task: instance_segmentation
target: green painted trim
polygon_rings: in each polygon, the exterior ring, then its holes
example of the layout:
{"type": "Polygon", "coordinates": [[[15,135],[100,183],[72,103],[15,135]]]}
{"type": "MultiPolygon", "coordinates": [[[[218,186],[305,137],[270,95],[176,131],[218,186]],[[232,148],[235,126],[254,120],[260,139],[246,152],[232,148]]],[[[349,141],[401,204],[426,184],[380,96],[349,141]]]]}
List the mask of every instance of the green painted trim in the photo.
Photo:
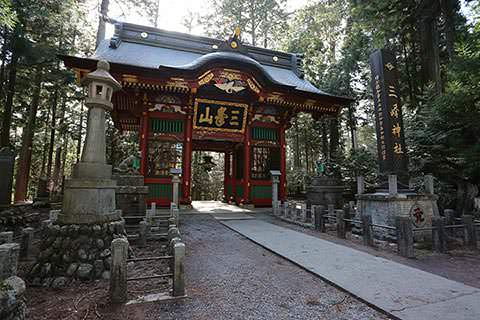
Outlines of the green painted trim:
{"type": "Polygon", "coordinates": [[[272,187],[271,185],[269,186],[252,186],[250,193],[250,198],[253,199],[271,199],[272,195],[272,187]]]}
{"type": "MultiPolygon", "coordinates": [[[[173,200],[173,185],[171,184],[149,183],[144,184],[149,187],[148,199],[164,199],[173,200]]],[[[181,199],[182,195],[182,186],[180,183],[179,188],[179,196],[181,199]]]]}
{"type": "Polygon", "coordinates": [[[150,121],[150,131],[154,133],[182,133],[184,129],[184,121],[182,120],[161,119],[155,118],[151,118],[150,121]]]}
{"type": "Polygon", "coordinates": [[[278,141],[279,139],[278,129],[273,128],[257,127],[252,127],[252,139],[257,140],[259,140],[278,141]]]}
{"type": "Polygon", "coordinates": [[[239,197],[243,197],[244,194],[243,185],[236,185],[236,196],[239,197]]]}

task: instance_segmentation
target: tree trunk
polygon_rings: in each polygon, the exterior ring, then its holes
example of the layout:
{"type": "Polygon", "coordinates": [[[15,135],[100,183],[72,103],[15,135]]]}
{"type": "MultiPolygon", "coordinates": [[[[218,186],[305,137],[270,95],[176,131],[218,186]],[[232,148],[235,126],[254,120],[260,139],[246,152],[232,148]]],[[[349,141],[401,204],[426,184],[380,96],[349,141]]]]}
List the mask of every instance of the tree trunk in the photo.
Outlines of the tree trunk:
{"type": "MultiPolygon", "coordinates": [[[[2,125],[2,131],[0,139],[0,147],[10,147],[10,130],[12,118],[12,114],[13,100],[15,93],[15,88],[17,71],[18,55],[17,51],[15,48],[15,44],[12,44],[12,55],[9,68],[8,84],[7,89],[7,95],[4,109],[2,125]]],[[[13,38],[12,41],[16,41],[13,38]]]]}
{"type": "Polygon", "coordinates": [[[32,152],[32,142],[34,134],[36,121],[41,89],[42,79],[42,69],[38,68],[36,72],[34,82],[35,86],[33,92],[32,101],[29,109],[28,120],[25,126],[22,138],[22,144],[16,177],[15,196],[14,195],[15,202],[25,201],[27,198],[29,177],[31,164],[32,152]]]}
{"type": "Polygon", "coordinates": [[[440,73],[439,39],[437,22],[438,18],[438,10],[437,2],[432,0],[427,0],[422,3],[423,8],[422,8],[420,13],[419,26],[421,50],[422,72],[423,85],[433,82],[437,94],[441,94],[442,83],[440,73]]]}
{"type": "Polygon", "coordinates": [[[106,25],[105,19],[104,18],[108,16],[109,0],[102,0],[100,7],[99,25],[98,26],[96,40],[96,47],[97,49],[101,41],[105,39],[106,25]]]}
{"type": "Polygon", "coordinates": [[[324,160],[329,159],[329,158],[328,137],[326,127],[325,118],[321,119],[321,130],[322,148],[322,153],[324,157],[324,160]]]}
{"type": "Polygon", "coordinates": [[[50,139],[48,152],[47,173],[48,188],[51,193],[53,191],[53,187],[51,179],[52,173],[53,151],[55,142],[56,124],[56,113],[58,98],[58,88],[55,88],[52,100],[51,114],[52,118],[51,117],[50,139]]]}
{"type": "Polygon", "coordinates": [[[446,43],[446,49],[449,60],[453,57],[454,53],[455,30],[454,19],[457,9],[458,11],[459,5],[458,0],[440,0],[440,3],[445,22],[444,28],[446,43]]]}
{"type": "Polygon", "coordinates": [[[330,158],[333,159],[337,158],[337,152],[339,145],[339,140],[340,136],[339,131],[339,126],[338,119],[336,118],[332,118],[330,122],[330,143],[329,148],[330,154],[330,158]]]}

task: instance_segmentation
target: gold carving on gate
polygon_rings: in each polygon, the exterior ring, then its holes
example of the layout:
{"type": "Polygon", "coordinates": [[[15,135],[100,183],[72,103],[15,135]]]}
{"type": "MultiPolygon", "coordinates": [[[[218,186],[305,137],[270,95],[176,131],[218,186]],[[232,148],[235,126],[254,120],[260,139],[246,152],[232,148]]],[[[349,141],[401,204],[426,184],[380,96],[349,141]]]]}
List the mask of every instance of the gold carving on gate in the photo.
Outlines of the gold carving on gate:
{"type": "Polygon", "coordinates": [[[204,99],[196,99],[194,105],[193,129],[215,132],[234,133],[243,133],[245,130],[247,119],[249,106],[246,104],[223,101],[204,99]],[[219,106],[216,111],[212,110],[211,106],[205,106],[204,111],[199,110],[199,103],[204,104],[211,104],[217,106],[219,106]],[[230,128],[224,127],[225,125],[236,126],[241,126],[241,128],[230,128]],[[217,127],[211,127],[201,126],[201,124],[215,125],[217,127]],[[241,114],[241,110],[238,109],[243,109],[243,114],[241,114]],[[237,110],[232,109],[237,108],[237,110]],[[227,108],[232,107],[234,108],[227,108]]]}

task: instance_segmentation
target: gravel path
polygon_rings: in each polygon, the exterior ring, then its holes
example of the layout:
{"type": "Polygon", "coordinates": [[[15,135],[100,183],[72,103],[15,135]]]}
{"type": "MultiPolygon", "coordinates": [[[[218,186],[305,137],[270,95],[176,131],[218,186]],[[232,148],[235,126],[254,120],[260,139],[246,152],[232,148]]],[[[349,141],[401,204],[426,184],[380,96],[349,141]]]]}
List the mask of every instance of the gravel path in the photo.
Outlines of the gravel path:
{"type": "Polygon", "coordinates": [[[146,319],[153,319],[159,316],[163,319],[330,319],[388,319],[386,316],[376,311],[342,291],[330,285],[295,265],[273,254],[225,227],[209,216],[203,215],[190,215],[183,218],[181,228],[186,241],[187,249],[186,271],[187,275],[187,293],[189,298],[175,303],[155,304],[145,304],[143,312],[146,319]]]}
{"type": "MultiPolygon", "coordinates": [[[[109,303],[108,281],[83,282],[65,289],[37,288],[28,287],[26,296],[28,309],[28,319],[37,320],[96,320],[100,319],[117,320],[190,319],[194,320],[241,319],[334,319],[389,319],[384,315],[344,292],[326,283],[310,273],[264,249],[224,226],[210,216],[197,214],[182,216],[182,224],[180,228],[187,246],[186,268],[187,292],[188,298],[180,300],[116,306],[109,303]]],[[[155,281],[129,282],[129,298],[132,299],[142,294],[156,292],[166,285],[155,281]]],[[[143,273],[158,273],[159,265],[144,263],[128,274],[134,276],[143,273]]],[[[134,248],[137,256],[148,255],[159,255],[158,243],[150,242],[146,248],[134,248]]]]}

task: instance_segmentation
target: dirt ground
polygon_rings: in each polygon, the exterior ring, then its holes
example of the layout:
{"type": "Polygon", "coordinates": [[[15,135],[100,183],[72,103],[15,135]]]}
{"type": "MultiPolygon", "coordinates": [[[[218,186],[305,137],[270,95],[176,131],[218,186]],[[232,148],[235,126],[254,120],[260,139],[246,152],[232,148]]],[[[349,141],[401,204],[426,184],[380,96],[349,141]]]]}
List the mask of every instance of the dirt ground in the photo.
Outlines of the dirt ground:
{"type": "Polygon", "coordinates": [[[347,239],[341,239],[337,237],[334,228],[331,229],[327,228],[327,233],[320,233],[317,231],[282,221],[266,214],[258,214],[256,217],[287,228],[298,231],[333,242],[354,248],[358,250],[362,251],[429,272],[439,275],[443,277],[475,287],[480,288],[480,250],[470,250],[463,247],[460,241],[449,245],[449,252],[445,254],[437,253],[432,252],[431,247],[427,244],[415,247],[415,259],[403,258],[396,253],[396,244],[389,244],[385,242],[377,243],[377,248],[371,248],[363,245],[361,238],[349,233],[347,235],[347,239]]]}
{"type": "MultiPolygon", "coordinates": [[[[108,302],[108,282],[80,283],[75,287],[63,289],[29,288],[26,295],[29,315],[28,319],[225,319],[389,319],[386,316],[304,270],[258,246],[222,225],[208,215],[191,215],[183,217],[181,227],[187,248],[186,266],[187,282],[187,298],[176,301],[155,302],[115,307],[108,302]]],[[[129,284],[129,299],[146,292],[157,292],[165,289],[168,284],[144,281],[129,284]]],[[[150,262],[140,270],[136,267],[131,270],[129,276],[149,272],[161,272],[162,267],[150,262]]],[[[152,242],[148,247],[141,250],[135,249],[138,255],[150,255],[159,254],[160,249],[157,243],[152,242]]]]}

